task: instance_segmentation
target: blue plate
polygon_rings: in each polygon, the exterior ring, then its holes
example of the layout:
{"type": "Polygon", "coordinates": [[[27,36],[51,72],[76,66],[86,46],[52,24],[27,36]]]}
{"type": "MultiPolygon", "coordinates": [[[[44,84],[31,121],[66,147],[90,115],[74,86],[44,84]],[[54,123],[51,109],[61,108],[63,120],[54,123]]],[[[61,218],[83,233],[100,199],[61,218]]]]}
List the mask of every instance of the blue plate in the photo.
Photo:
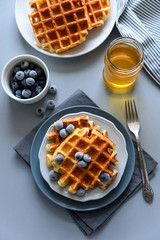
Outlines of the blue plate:
{"type": "Polygon", "coordinates": [[[56,113],[47,119],[39,129],[37,133],[34,138],[31,149],[30,160],[31,168],[33,176],[37,185],[44,195],[48,198],[53,202],[65,208],[72,210],[83,211],[87,211],[97,209],[105,206],[109,204],[115,200],[121,195],[128,185],[130,181],[133,174],[135,163],[135,154],[133,144],[127,132],[121,123],[110,114],[98,108],[94,107],[87,106],[79,106],[67,108],[63,110],[56,113]],[[47,131],[51,124],[65,115],[71,113],[81,112],[83,111],[98,115],[109,120],[115,124],[115,125],[123,135],[126,141],[127,148],[128,154],[128,159],[126,167],[123,175],[120,182],[117,187],[104,197],[100,199],[85,202],[81,202],[67,198],[55,192],[51,189],[47,183],[43,178],[40,172],[39,161],[38,155],[41,143],[47,131]]]}

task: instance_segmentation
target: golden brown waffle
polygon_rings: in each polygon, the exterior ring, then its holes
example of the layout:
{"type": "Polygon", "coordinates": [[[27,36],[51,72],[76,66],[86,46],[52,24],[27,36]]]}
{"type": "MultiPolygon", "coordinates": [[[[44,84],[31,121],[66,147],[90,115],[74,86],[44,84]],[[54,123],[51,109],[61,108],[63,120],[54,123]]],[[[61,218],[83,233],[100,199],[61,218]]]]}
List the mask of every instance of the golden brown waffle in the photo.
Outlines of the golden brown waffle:
{"type": "Polygon", "coordinates": [[[31,0],[29,3],[31,8],[35,10],[28,14],[36,39],[38,46],[44,50],[54,53],[60,53],[68,50],[79,45],[80,44],[85,41],[89,30],[96,27],[101,26],[107,18],[110,11],[110,0],[31,0]]]}
{"type": "Polygon", "coordinates": [[[61,176],[58,183],[62,188],[69,184],[68,191],[73,194],[76,193],[79,188],[84,188],[82,189],[87,190],[90,188],[94,188],[95,186],[99,186],[103,189],[106,189],[114,179],[118,172],[114,169],[111,169],[111,165],[117,166],[118,161],[116,158],[115,144],[105,136],[107,131],[104,131],[104,134],[95,129],[91,131],[87,128],[83,127],[85,128],[80,129],[78,128],[74,130],[74,132],[69,135],[59,146],[55,151],[53,155],[47,156],[49,157],[55,172],[59,172],[61,176]],[[75,157],[75,152],[82,152],[83,154],[87,154],[91,157],[91,161],[86,167],[82,168],[77,165],[78,161],[75,157]],[[100,178],[101,173],[103,173],[106,172],[110,175],[110,180],[106,183],[101,181],[100,178]],[[57,154],[62,154],[64,157],[63,163],[57,164],[54,160],[57,154]]]}
{"type": "MultiPolygon", "coordinates": [[[[61,120],[63,123],[65,129],[69,124],[74,124],[72,125],[76,128],[80,128],[87,127],[90,129],[92,129],[94,128],[98,130],[101,128],[92,121],[89,121],[89,117],[85,115],[83,116],[74,117],[70,118],[63,119],[61,120]]],[[[55,123],[54,122],[52,131],[48,132],[46,136],[47,138],[50,142],[46,145],[46,149],[49,153],[53,153],[58,146],[64,139],[60,137],[58,130],[56,130],[55,125],[55,123]]],[[[50,158],[46,158],[48,159],[47,164],[49,166],[51,166],[50,158]]]]}

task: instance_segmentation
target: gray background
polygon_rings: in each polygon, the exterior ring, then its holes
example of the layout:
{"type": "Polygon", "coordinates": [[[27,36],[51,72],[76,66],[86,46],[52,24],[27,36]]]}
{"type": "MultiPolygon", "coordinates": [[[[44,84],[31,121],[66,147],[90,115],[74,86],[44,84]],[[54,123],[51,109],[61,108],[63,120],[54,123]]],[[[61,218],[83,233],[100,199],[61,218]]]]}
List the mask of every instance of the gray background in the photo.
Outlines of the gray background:
{"type": "MultiPolygon", "coordinates": [[[[36,239],[40,240],[47,239],[110,239],[115,240],[119,239],[142,240],[158,239],[160,232],[159,228],[160,216],[160,180],[159,167],[157,167],[156,175],[151,181],[155,193],[155,197],[152,204],[147,204],[143,199],[141,190],[120,208],[112,218],[98,231],[89,237],[85,237],[74,222],[66,210],[50,202],[38,189],[33,179],[30,169],[24,161],[14,152],[13,148],[19,140],[33,128],[41,119],[35,115],[35,110],[37,106],[43,106],[48,98],[48,96],[38,103],[31,105],[26,105],[20,104],[10,99],[0,87],[0,107],[1,111],[0,118],[0,136],[1,140],[0,149],[1,156],[0,179],[0,239],[7,240],[36,239]]],[[[16,25],[14,14],[14,9],[15,1],[10,0],[6,1],[0,1],[1,16],[1,28],[0,73],[7,61],[19,54],[31,54],[41,58],[48,66],[50,73],[50,81],[56,85],[58,90],[55,100],[57,106],[79,88],[85,92],[97,105],[114,116],[126,127],[124,111],[124,99],[133,97],[136,100],[142,127],[140,135],[142,147],[159,163],[160,140],[159,142],[160,124],[159,118],[160,114],[160,91],[159,87],[143,69],[138,78],[135,88],[132,92],[124,94],[111,94],[106,88],[102,79],[102,72],[105,52],[108,45],[112,40],[120,35],[115,27],[110,35],[103,44],[89,54],[73,59],[60,59],[47,56],[40,53],[27,44],[20,34],[16,25]]]]}

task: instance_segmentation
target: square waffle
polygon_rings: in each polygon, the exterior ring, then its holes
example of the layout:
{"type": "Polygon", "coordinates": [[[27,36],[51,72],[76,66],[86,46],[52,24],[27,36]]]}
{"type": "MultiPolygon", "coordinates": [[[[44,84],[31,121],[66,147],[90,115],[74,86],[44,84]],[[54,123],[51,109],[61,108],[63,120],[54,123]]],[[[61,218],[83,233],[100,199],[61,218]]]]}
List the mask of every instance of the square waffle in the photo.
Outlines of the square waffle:
{"type": "Polygon", "coordinates": [[[35,11],[28,13],[29,17],[36,39],[38,46],[44,50],[54,53],[60,53],[68,50],[72,48],[77,46],[86,40],[86,36],[88,35],[88,30],[102,25],[108,16],[110,9],[110,4],[109,0],[47,0],[31,0],[29,3],[31,8],[35,11]]]}
{"type": "MultiPolygon", "coordinates": [[[[77,116],[79,117],[75,117],[63,119],[61,120],[63,123],[64,128],[65,128],[70,124],[74,124],[72,125],[76,128],[80,128],[87,127],[90,129],[92,129],[94,128],[98,130],[101,128],[92,121],[89,121],[89,117],[87,116],[77,116]]],[[[58,146],[64,139],[60,137],[59,133],[58,132],[55,127],[55,123],[54,122],[52,131],[48,132],[46,136],[49,141],[49,142],[46,146],[46,148],[47,152],[52,153],[55,151],[58,146]]],[[[51,165],[50,159],[48,156],[47,166],[50,167],[51,165]]]]}
{"type": "Polygon", "coordinates": [[[118,162],[116,158],[115,144],[108,138],[106,136],[106,131],[100,133],[98,130],[94,129],[90,131],[89,128],[84,127],[83,129],[76,128],[73,133],[72,133],[60,144],[52,155],[46,156],[46,158],[49,157],[55,172],[60,173],[60,178],[58,184],[62,187],[68,186],[68,192],[75,194],[79,188],[83,188],[84,190],[88,190],[89,188],[93,188],[97,186],[101,187],[102,189],[106,189],[111,183],[114,179],[118,173],[117,170],[111,168],[111,165],[116,166],[118,162]],[[87,166],[83,168],[78,166],[78,161],[75,157],[75,152],[81,152],[84,154],[88,154],[91,158],[91,162],[87,166]],[[102,182],[100,179],[100,175],[105,172],[110,175],[110,180],[107,182],[102,182]],[[54,160],[58,153],[64,155],[63,163],[57,164],[54,160]]]}

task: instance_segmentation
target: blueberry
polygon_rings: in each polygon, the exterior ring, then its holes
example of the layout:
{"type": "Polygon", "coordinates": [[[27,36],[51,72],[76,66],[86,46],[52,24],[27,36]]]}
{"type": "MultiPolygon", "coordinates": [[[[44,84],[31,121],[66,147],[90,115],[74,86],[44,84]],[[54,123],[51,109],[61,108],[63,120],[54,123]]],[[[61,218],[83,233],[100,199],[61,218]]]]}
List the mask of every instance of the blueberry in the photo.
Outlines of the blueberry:
{"type": "Polygon", "coordinates": [[[55,95],[57,92],[57,87],[54,85],[50,85],[48,91],[49,94],[55,95]]]}
{"type": "Polygon", "coordinates": [[[87,154],[84,154],[83,159],[85,162],[89,163],[91,161],[91,157],[87,154]]]}
{"type": "Polygon", "coordinates": [[[21,67],[23,70],[28,68],[29,66],[29,62],[25,60],[21,62],[21,67]]]}
{"type": "Polygon", "coordinates": [[[37,67],[35,70],[37,74],[38,77],[42,76],[43,74],[44,76],[44,72],[42,68],[41,67],[37,67]]]}
{"type": "Polygon", "coordinates": [[[35,64],[31,63],[30,62],[28,67],[30,70],[34,70],[36,68],[35,64]]]}
{"type": "Polygon", "coordinates": [[[74,128],[75,128],[73,124],[69,124],[66,128],[66,131],[69,133],[73,132],[74,128]]]}
{"type": "Polygon", "coordinates": [[[43,107],[40,107],[36,108],[36,115],[39,116],[43,116],[45,112],[45,109],[43,107]]]}
{"type": "Polygon", "coordinates": [[[37,76],[37,72],[35,70],[31,70],[29,73],[29,76],[33,78],[36,78],[37,76]]]}
{"type": "Polygon", "coordinates": [[[107,182],[110,180],[110,175],[107,173],[105,172],[100,175],[100,179],[101,181],[106,183],[107,182]]]}
{"type": "Polygon", "coordinates": [[[14,93],[17,89],[18,91],[19,85],[19,83],[15,81],[11,83],[11,88],[14,93]]]}
{"type": "Polygon", "coordinates": [[[31,91],[31,98],[36,96],[36,95],[35,91],[31,91]]]}
{"type": "Polygon", "coordinates": [[[47,109],[53,110],[55,106],[55,104],[54,100],[48,100],[46,104],[47,109]]]}
{"type": "Polygon", "coordinates": [[[27,89],[23,89],[22,92],[22,96],[25,98],[29,98],[31,95],[31,90],[27,89]]]}
{"type": "Polygon", "coordinates": [[[60,121],[55,122],[55,127],[58,131],[63,128],[63,122],[59,120],[60,121]]]}
{"type": "Polygon", "coordinates": [[[76,195],[79,197],[81,197],[85,195],[85,190],[83,188],[79,188],[77,191],[76,195]]]}
{"type": "Polygon", "coordinates": [[[29,77],[30,69],[25,69],[24,72],[25,77],[29,77]]]}
{"type": "Polygon", "coordinates": [[[19,98],[23,97],[22,96],[22,91],[20,90],[16,90],[15,92],[15,96],[19,98]]]}
{"type": "Polygon", "coordinates": [[[77,163],[79,167],[82,167],[83,168],[87,166],[87,163],[85,161],[81,160],[79,161],[77,162],[79,163],[77,163]]]}
{"type": "Polygon", "coordinates": [[[67,133],[66,129],[62,128],[64,129],[62,129],[59,131],[59,135],[63,138],[67,137],[68,133],[67,133]]]}
{"type": "Polygon", "coordinates": [[[46,83],[46,81],[41,80],[40,82],[39,80],[39,84],[43,89],[45,87],[46,83]]]}
{"type": "Polygon", "coordinates": [[[42,91],[42,87],[38,85],[37,87],[36,85],[35,92],[37,94],[38,94],[42,91]]]}
{"type": "Polygon", "coordinates": [[[39,79],[39,81],[46,81],[46,76],[44,75],[42,75],[38,77],[39,79]]]}
{"type": "Polygon", "coordinates": [[[25,77],[21,82],[20,82],[23,87],[26,87],[27,85],[25,77]]]}
{"type": "Polygon", "coordinates": [[[83,153],[81,152],[76,152],[75,155],[75,157],[78,161],[82,159],[83,157],[83,153]]]}
{"type": "Polygon", "coordinates": [[[32,86],[36,83],[35,82],[34,78],[30,77],[29,77],[27,78],[26,79],[26,83],[28,86],[32,86]]]}
{"type": "Polygon", "coordinates": [[[24,72],[23,71],[20,71],[16,72],[16,76],[15,74],[16,79],[21,81],[22,80],[24,79],[24,72]]]}
{"type": "Polygon", "coordinates": [[[20,71],[21,70],[20,66],[15,66],[13,70],[13,73],[16,74],[16,72],[20,71]]]}
{"type": "Polygon", "coordinates": [[[49,176],[50,180],[55,181],[59,180],[60,177],[58,173],[53,170],[52,169],[49,173],[49,176]]]}
{"type": "Polygon", "coordinates": [[[64,156],[61,154],[60,154],[56,155],[56,157],[54,159],[54,160],[57,164],[61,164],[64,159],[64,156]]]}

